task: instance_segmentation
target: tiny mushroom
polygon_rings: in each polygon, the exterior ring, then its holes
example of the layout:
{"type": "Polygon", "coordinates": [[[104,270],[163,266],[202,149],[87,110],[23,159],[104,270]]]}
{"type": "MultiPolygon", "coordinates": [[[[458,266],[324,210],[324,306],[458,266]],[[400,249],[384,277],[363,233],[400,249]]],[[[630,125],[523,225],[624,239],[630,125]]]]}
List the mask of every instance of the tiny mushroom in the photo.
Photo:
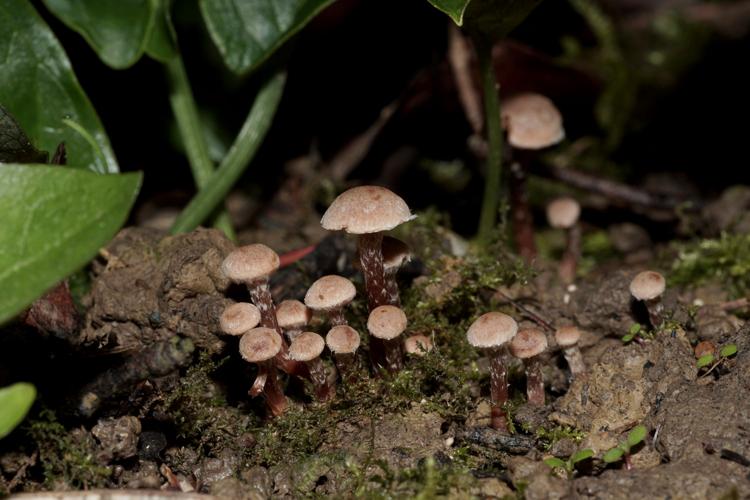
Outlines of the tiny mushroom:
{"type": "Polygon", "coordinates": [[[303,362],[308,366],[315,389],[317,399],[321,401],[327,401],[333,394],[333,389],[328,382],[327,371],[320,357],[325,347],[325,342],[323,338],[316,333],[307,331],[298,335],[291,344],[289,350],[289,354],[292,360],[303,362]]]}
{"type": "Polygon", "coordinates": [[[428,336],[417,334],[408,337],[404,341],[404,349],[407,354],[421,357],[433,350],[433,342],[428,336]]]}
{"type": "Polygon", "coordinates": [[[575,199],[568,197],[562,197],[554,200],[548,204],[546,212],[548,221],[551,227],[563,229],[566,231],[566,248],[561,260],[559,267],[559,274],[561,279],[565,284],[569,284],[574,281],[581,250],[581,230],[578,222],[581,210],[580,205],[575,199]]]}
{"type": "Polygon", "coordinates": [[[347,325],[338,325],[330,329],[326,336],[326,344],[334,357],[337,368],[342,377],[350,381],[356,371],[356,359],[355,354],[360,345],[360,337],[358,331],[347,325]]]}
{"type": "Polygon", "coordinates": [[[261,317],[258,308],[250,303],[240,302],[228,306],[222,313],[220,317],[220,327],[223,332],[229,335],[236,336],[241,335],[251,329],[256,327],[260,322],[261,317]]]}
{"type": "Polygon", "coordinates": [[[508,400],[508,389],[507,368],[504,359],[507,344],[517,335],[518,325],[512,317],[500,312],[489,312],[481,316],[472,323],[466,333],[468,342],[474,347],[483,350],[490,361],[491,401],[491,425],[494,429],[507,430],[507,420],[503,406],[508,400]]]}
{"type": "Polygon", "coordinates": [[[407,319],[405,314],[400,308],[390,305],[383,305],[372,310],[368,318],[367,327],[371,335],[383,342],[386,366],[389,371],[394,372],[400,370],[403,364],[401,348],[401,344],[398,338],[406,328],[407,324],[407,319]]]}
{"type": "Polygon", "coordinates": [[[249,392],[251,396],[255,397],[262,393],[265,395],[267,405],[272,415],[277,416],[281,415],[287,408],[287,401],[279,382],[274,360],[281,350],[281,338],[275,330],[264,327],[258,327],[245,332],[239,341],[239,351],[244,360],[258,365],[258,374],[249,392]]]}
{"type": "Polygon", "coordinates": [[[356,294],[356,289],[353,283],[346,278],[336,275],[328,275],[320,278],[313,283],[306,293],[304,300],[306,306],[315,311],[324,311],[328,316],[332,326],[343,325],[348,324],[343,311],[344,307],[350,303],[354,298],[356,294]]]}
{"type": "Polygon", "coordinates": [[[569,366],[573,378],[585,375],[586,371],[586,367],[580,350],[578,344],[581,334],[580,330],[575,326],[569,325],[558,328],[555,332],[555,339],[557,343],[563,350],[564,356],[569,366]]]}
{"type": "Polygon", "coordinates": [[[309,308],[304,304],[298,300],[284,300],[276,307],[276,315],[279,326],[285,333],[289,341],[293,341],[296,336],[300,334],[310,321],[312,314],[309,308]]]}
{"type": "Polygon", "coordinates": [[[631,294],[635,299],[644,303],[647,309],[651,323],[654,328],[658,327],[662,321],[663,306],[661,300],[661,296],[665,290],[666,282],[664,278],[660,273],[653,271],[644,271],[637,274],[630,283],[629,289],[631,294]]]}
{"type": "Polygon", "coordinates": [[[539,355],[547,349],[547,339],[543,332],[535,328],[527,328],[519,331],[510,343],[510,350],[513,356],[523,360],[526,372],[527,394],[528,403],[532,405],[543,406],[545,401],[544,384],[539,357],[539,355]]]}

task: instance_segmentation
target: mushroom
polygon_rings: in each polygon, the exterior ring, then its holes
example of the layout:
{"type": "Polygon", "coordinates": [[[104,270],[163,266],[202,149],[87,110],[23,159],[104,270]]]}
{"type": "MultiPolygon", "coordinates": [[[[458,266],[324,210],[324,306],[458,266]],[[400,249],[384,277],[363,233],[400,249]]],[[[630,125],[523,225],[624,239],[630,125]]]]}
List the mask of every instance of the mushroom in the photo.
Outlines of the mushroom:
{"type": "Polygon", "coordinates": [[[420,357],[424,356],[433,349],[433,342],[428,336],[417,334],[409,337],[404,340],[404,349],[407,354],[420,357]]]}
{"type": "Polygon", "coordinates": [[[313,283],[306,293],[304,300],[306,306],[315,311],[322,311],[326,313],[332,326],[343,325],[348,324],[343,311],[344,307],[352,301],[356,294],[356,289],[353,283],[346,278],[336,275],[328,275],[320,278],[313,283]]]}
{"type": "Polygon", "coordinates": [[[400,268],[411,259],[411,253],[408,245],[399,239],[384,235],[382,243],[382,248],[385,278],[386,280],[386,286],[388,293],[388,304],[400,307],[400,296],[396,276],[400,268]]]}
{"type": "Polygon", "coordinates": [[[553,201],[547,205],[547,217],[550,227],[564,229],[566,232],[566,247],[561,260],[559,268],[559,274],[561,279],[565,284],[569,284],[573,282],[575,278],[578,261],[580,257],[581,248],[581,230],[578,222],[581,210],[580,205],[575,199],[567,197],[561,197],[553,201]]]}
{"type": "Polygon", "coordinates": [[[236,336],[241,335],[251,329],[256,327],[260,322],[261,317],[258,308],[250,303],[240,302],[228,306],[222,313],[220,317],[220,327],[223,332],[229,335],[236,336]]]}
{"type": "Polygon", "coordinates": [[[388,304],[388,295],[385,278],[381,245],[384,231],[390,230],[403,223],[415,218],[404,200],[388,189],[377,186],[360,186],[348,190],[338,196],[329,207],[321,219],[321,226],[327,230],[343,230],[349,233],[358,235],[358,247],[361,267],[364,277],[370,311],[381,305],[388,304]]]}
{"type": "Polygon", "coordinates": [[[508,400],[508,390],[507,367],[504,358],[507,344],[515,337],[519,326],[512,317],[500,312],[489,312],[476,319],[467,330],[467,341],[474,347],[482,350],[490,360],[491,400],[491,425],[495,430],[507,429],[507,420],[503,407],[508,400]]]}
{"type": "Polygon", "coordinates": [[[311,319],[311,310],[298,300],[285,300],[280,303],[276,309],[277,322],[279,326],[285,333],[289,341],[293,341],[296,336],[299,335],[311,319]]]}
{"type": "Polygon", "coordinates": [[[563,140],[565,135],[562,123],[562,116],[551,100],[544,96],[534,93],[520,93],[504,101],[501,106],[501,115],[504,127],[507,131],[507,141],[513,149],[512,153],[515,159],[510,166],[510,198],[514,238],[520,254],[528,262],[536,256],[536,249],[532,216],[529,206],[525,186],[530,156],[524,152],[546,148],[556,144],[563,140]]]}
{"type": "Polygon", "coordinates": [[[350,381],[356,371],[356,359],[355,354],[360,345],[360,337],[357,331],[348,325],[340,325],[332,327],[326,336],[326,344],[333,355],[338,370],[342,377],[350,381]]]}
{"type": "Polygon", "coordinates": [[[315,390],[316,398],[321,401],[326,401],[332,396],[333,392],[331,385],[328,383],[327,372],[320,356],[325,347],[325,342],[323,338],[316,333],[307,331],[298,335],[291,344],[289,350],[289,355],[293,360],[305,363],[308,367],[315,390]]]}
{"type": "Polygon", "coordinates": [[[655,328],[661,324],[663,308],[661,296],[665,290],[666,284],[664,277],[660,273],[653,271],[644,271],[637,274],[631,282],[629,288],[631,294],[635,299],[644,303],[648,312],[651,324],[655,328]]]}
{"type": "Polygon", "coordinates": [[[539,357],[540,354],[546,350],[548,344],[546,337],[542,331],[534,328],[527,328],[519,331],[510,344],[510,350],[513,355],[523,361],[525,366],[528,403],[532,405],[543,406],[545,401],[544,384],[539,357]]]}
{"type": "Polygon", "coordinates": [[[407,324],[407,319],[405,314],[400,308],[390,305],[383,305],[372,310],[368,318],[367,326],[368,330],[373,337],[380,339],[383,343],[385,358],[385,364],[388,370],[392,372],[400,370],[403,364],[401,349],[401,344],[398,338],[406,328],[407,324]]]}
{"type": "Polygon", "coordinates": [[[573,378],[580,376],[585,375],[586,371],[586,367],[580,350],[578,344],[581,334],[580,330],[576,326],[570,325],[558,328],[555,332],[555,339],[557,343],[563,350],[564,356],[569,366],[573,378]]]}
{"type": "Polygon", "coordinates": [[[258,373],[249,393],[253,397],[264,394],[268,408],[273,416],[280,416],[287,409],[287,401],[280,386],[274,360],[281,350],[282,345],[281,338],[275,330],[264,327],[256,327],[244,333],[239,342],[239,351],[244,360],[258,365],[258,373]]]}

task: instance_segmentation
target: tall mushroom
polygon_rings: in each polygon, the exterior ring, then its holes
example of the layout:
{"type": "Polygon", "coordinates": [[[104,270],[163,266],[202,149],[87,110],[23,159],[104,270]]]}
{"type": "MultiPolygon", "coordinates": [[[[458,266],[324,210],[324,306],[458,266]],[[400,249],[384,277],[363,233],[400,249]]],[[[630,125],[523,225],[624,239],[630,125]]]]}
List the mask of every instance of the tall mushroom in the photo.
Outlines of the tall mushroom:
{"type": "Polygon", "coordinates": [[[484,314],[474,321],[467,331],[467,340],[473,347],[483,350],[490,361],[491,426],[497,430],[507,429],[507,420],[503,407],[508,400],[507,366],[504,360],[507,345],[516,335],[518,328],[516,321],[511,317],[503,313],[497,312],[491,312],[484,314]]]}
{"type": "Polygon", "coordinates": [[[631,294],[635,299],[644,303],[648,312],[650,321],[653,327],[656,328],[662,323],[663,306],[661,300],[661,295],[665,292],[666,283],[665,279],[660,273],[653,271],[644,271],[637,274],[630,283],[629,289],[631,294]]]}
{"type": "Polygon", "coordinates": [[[223,332],[229,335],[237,336],[243,334],[249,330],[256,327],[260,321],[260,313],[257,307],[252,304],[244,302],[240,302],[228,306],[222,313],[220,317],[220,327],[223,332]]]}
{"type": "Polygon", "coordinates": [[[281,338],[275,330],[264,327],[258,327],[245,332],[239,341],[239,351],[244,360],[258,365],[258,373],[249,393],[253,397],[264,394],[268,408],[273,416],[280,416],[287,409],[287,401],[279,382],[274,360],[281,350],[281,338]]]}
{"type": "Polygon", "coordinates": [[[562,197],[554,200],[547,205],[547,217],[550,227],[564,229],[566,232],[566,248],[563,254],[559,267],[559,274],[561,279],[565,284],[569,284],[574,281],[581,250],[581,230],[578,221],[580,214],[580,205],[575,199],[567,197],[562,197]]]}
{"type": "Polygon", "coordinates": [[[527,328],[519,331],[510,343],[510,350],[513,355],[523,361],[525,366],[528,403],[532,405],[543,406],[545,402],[544,382],[541,370],[541,364],[539,359],[539,355],[546,350],[548,345],[546,337],[542,331],[534,328],[527,328]]]}
{"type": "Polygon", "coordinates": [[[510,168],[510,199],[514,238],[520,254],[527,261],[531,261],[536,255],[533,221],[528,202],[525,184],[530,159],[529,152],[546,148],[556,144],[563,140],[565,135],[562,122],[562,116],[551,100],[544,96],[534,93],[520,93],[504,101],[501,107],[501,114],[504,127],[507,131],[507,140],[513,151],[514,160],[510,168]]]}
{"type": "Polygon", "coordinates": [[[338,325],[330,329],[326,336],[326,344],[333,355],[335,360],[336,366],[342,378],[348,381],[351,381],[357,369],[356,364],[356,352],[360,345],[360,337],[358,331],[347,325],[338,325]]]}
{"type": "Polygon", "coordinates": [[[563,349],[563,353],[570,370],[573,378],[579,377],[585,375],[586,371],[586,367],[580,350],[578,344],[581,334],[580,330],[576,326],[568,325],[556,329],[555,334],[555,342],[563,349]]]}
{"type": "Polygon", "coordinates": [[[354,298],[356,294],[356,289],[353,283],[346,278],[336,275],[328,275],[320,278],[313,283],[306,293],[304,300],[306,306],[314,311],[321,311],[327,314],[332,326],[343,325],[347,323],[343,310],[354,298]]]}
{"type": "Polygon", "coordinates": [[[310,321],[312,315],[310,309],[306,307],[303,303],[298,300],[285,300],[280,303],[276,309],[276,314],[278,325],[285,333],[289,342],[293,341],[296,336],[300,334],[310,321]]]}
{"type": "Polygon", "coordinates": [[[389,371],[396,372],[402,368],[403,362],[401,348],[401,344],[398,338],[406,328],[407,324],[407,319],[405,314],[400,308],[390,305],[384,305],[376,308],[369,314],[367,325],[368,330],[373,337],[380,339],[383,343],[385,358],[385,365],[389,371]]]}
{"type": "Polygon", "coordinates": [[[304,362],[308,367],[315,390],[316,398],[321,401],[326,401],[332,396],[333,390],[328,381],[327,373],[324,365],[320,358],[325,346],[325,341],[321,336],[313,332],[303,332],[294,339],[289,348],[289,354],[292,359],[300,362],[304,362]]]}

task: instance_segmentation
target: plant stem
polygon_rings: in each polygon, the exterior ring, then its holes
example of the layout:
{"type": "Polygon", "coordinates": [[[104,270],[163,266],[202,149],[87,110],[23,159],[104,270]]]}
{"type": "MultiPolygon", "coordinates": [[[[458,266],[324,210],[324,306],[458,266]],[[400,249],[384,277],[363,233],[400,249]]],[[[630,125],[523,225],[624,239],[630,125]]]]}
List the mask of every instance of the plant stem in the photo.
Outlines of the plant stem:
{"type": "MultiPolygon", "coordinates": [[[[170,103],[174,114],[195,182],[200,192],[205,186],[213,174],[214,166],[209,156],[207,147],[197,107],[182,59],[179,53],[166,62],[165,66],[170,88],[170,103]]],[[[237,239],[226,211],[222,210],[216,216],[214,220],[214,226],[221,230],[231,239],[237,239]]]]}
{"type": "Polygon", "coordinates": [[[492,44],[487,41],[477,40],[476,45],[479,60],[484,102],[485,121],[488,146],[487,167],[484,193],[479,223],[478,236],[479,243],[484,246],[489,243],[495,226],[500,196],[500,187],[503,138],[500,117],[500,106],[498,94],[498,87],[492,62],[492,44]]]}
{"type": "Polygon", "coordinates": [[[285,72],[280,71],[269,78],[261,88],[233,144],[217,170],[211,174],[209,179],[178,217],[171,228],[171,234],[189,231],[195,228],[213,212],[239,178],[259,148],[270,126],[282,95],[286,76],[285,72]]]}

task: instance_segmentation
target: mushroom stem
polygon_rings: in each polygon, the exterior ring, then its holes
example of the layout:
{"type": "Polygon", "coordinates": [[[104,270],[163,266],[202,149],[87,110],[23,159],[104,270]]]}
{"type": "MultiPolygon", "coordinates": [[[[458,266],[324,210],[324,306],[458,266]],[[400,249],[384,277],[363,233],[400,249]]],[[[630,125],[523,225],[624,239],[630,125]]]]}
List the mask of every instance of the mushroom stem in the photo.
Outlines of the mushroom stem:
{"type": "Polygon", "coordinates": [[[343,325],[348,325],[348,322],[345,316],[344,311],[342,306],[337,308],[329,309],[327,312],[329,320],[331,327],[343,325]]]}
{"type": "Polygon", "coordinates": [[[351,383],[356,380],[357,365],[355,353],[335,353],[334,356],[336,367],[342,379],[348,383],[351,383]]]}
{"type": "Polygon", "coordinates": [[[277,375],[276,366],[270,361],[258,363],[259,370],[253,385],[249,391],[249,395],[256,397],[262,393],[264,394],[267,406],[272,416],[277,417],[284,413],[287,407],[287,401],[280,386],[277,375]]]}
{"type": "MultiPolygon", "coordinates": [[[[510,205],[511,215],[513,223],[512,227],[514,239],[519,253],[527,263],[532,261],[537,256],[537,251],[534,239],[534,233],[533,220],[528,200],[526,189],[526,169],[521,161],[516,161],[511,164],[510,169],[510,205]]],[[[517,150],[513,153],[519,153],[517,150]]]]}
{"type": "Polygon", "coordinates": [[[527,397],[529,405],[544,406],[545,400],[544,383],[541,368],[541,364],[537,356],[524,360],[525,363],[527,383],[527,397]]]}
{"type": "Polygon", "coordinates": [[[579,347],[574,345],[574,346],[566,348],[563,351],[564,356],[574,378],[578,376],[583,376],[586,372],[586,367],[579,347]]]}
{"type": "Polygon", "coordinates": [[[312,382],[315,388],[315,394],[317,399],[322,402],[329,400],[334,395],[334,389],[328,381],[327,372],[323,363],[319,357],[305,363],[306,364],[310,372],[312,382]]]}
{"type": "Polygon", "coordinates": [[[566,232],[567,239],[566,248],[561,259],[559,267],[559,275],[562,281],[566,284],[572,283],[575,279],[577,268],[577,264],[580,257],[581,235],[580,225],[576,224],[569,228],[566,232]]]}
{"type": "Polygon", "coordinates": [[[398,286],[396,279],[398,268],[394,268],[383,271],[385,272],[386,286],[388,297],[388,304],[393,305],[397,307],[401,307],[400,296],[398,286]]]}
{"type": "Polygon", "coordinates": [[[368,300],[369,310],[371,311],[379,306],[388,304],[388,295],[386,284],[381,245],[382,245],[382,233],[377,233],[359,234],[358,243],[361,267],[363,272],[368,300]]]}
{"type": "Polygon", "coordinates": [[[300,335],[303,331],[303,329],[301,328],[289,328],[285,330],[286,339],[289,343],[293,342],[296,337],[300,335]]]}
{"type": "Polygon", "coordinates": [[[383,345],[385,358],[385,365],[389,372],[395,372],[400,371],[403,366],[403,358],[400,339],[396,338],[397,339],[385,340],[381,341],[383,345]]]}
{"type": "Polygon", "coordinates": [[[505,411],[503,408],[508,399],[507,369],[503,360],[503,354],[501,350],[496,350],[490,354],[491,394],[491,427],[498,430],[507,430],[507,421],[505,411]]]}
{"type": "Polygon", "coordinates": [[[660,296],[653,299],[644,301],[645,306],[646,306],[651,324],[654,328],[658,328],[661,324],[663,320],[663,304],[660,296]]]}

